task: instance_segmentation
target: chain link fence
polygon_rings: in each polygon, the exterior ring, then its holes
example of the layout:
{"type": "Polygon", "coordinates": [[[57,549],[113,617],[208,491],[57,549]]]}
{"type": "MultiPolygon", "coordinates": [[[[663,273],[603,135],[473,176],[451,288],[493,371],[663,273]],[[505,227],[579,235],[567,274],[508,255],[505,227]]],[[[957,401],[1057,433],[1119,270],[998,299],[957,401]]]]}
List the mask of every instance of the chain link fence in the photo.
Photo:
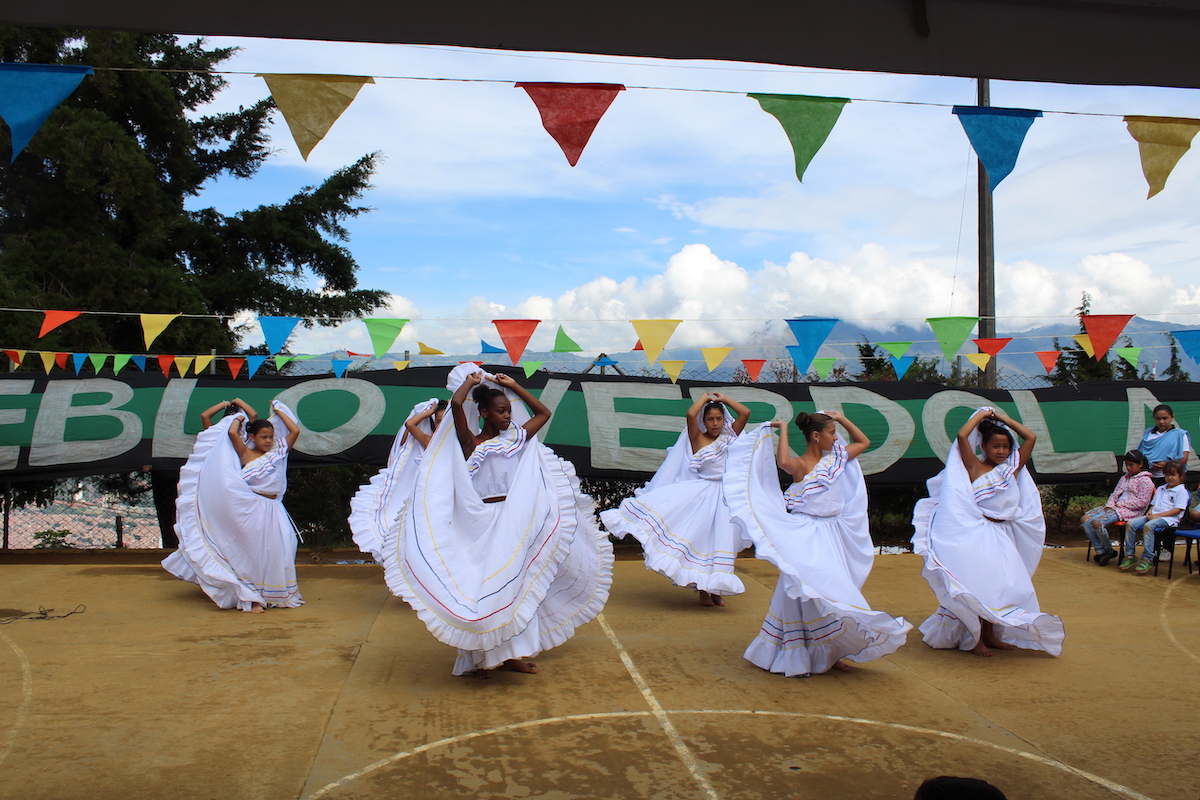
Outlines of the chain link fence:
{"type": "Polygon", "coordinates": [[[53,490],[53,497],[23,504],[11,483],[4,483],[0,500],[3,510],[2,549],[79,548],[83,549],[132,548],[160,548],[162,544],[157,515],[152,501],[132,502],[101,490],[89,478],[61,481],[53,490]]]}

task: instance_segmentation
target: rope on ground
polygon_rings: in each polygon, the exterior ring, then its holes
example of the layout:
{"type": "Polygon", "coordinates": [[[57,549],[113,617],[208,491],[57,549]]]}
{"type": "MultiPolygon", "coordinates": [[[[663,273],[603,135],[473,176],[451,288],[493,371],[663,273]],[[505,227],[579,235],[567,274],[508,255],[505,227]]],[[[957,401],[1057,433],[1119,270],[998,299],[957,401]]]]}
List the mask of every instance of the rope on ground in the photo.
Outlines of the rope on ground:
{"type": "Polygon", "coordinates": [[[17,621],[26,620],[45,620],[62,619],[77,614],[83,613],[86,609],[86,605],[78,604],[75,609],[64,614],[54,615],[49,614],[55,609],[50,609],[40,606],[37,612],[26,612],[13,616],[0,618],[0,625],[6,625],[17,621]]]}

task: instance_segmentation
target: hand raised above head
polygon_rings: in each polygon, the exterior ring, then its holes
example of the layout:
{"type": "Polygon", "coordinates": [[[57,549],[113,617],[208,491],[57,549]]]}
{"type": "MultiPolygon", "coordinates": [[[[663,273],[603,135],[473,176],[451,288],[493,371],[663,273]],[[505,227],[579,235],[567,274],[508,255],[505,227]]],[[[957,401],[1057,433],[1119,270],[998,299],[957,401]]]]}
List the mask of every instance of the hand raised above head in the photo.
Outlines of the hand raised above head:
{"type": "Polygon", "coordinates": [[[480,371],[476,371],[468,374],[464,380],[464,384],[471,386],[481,383],[483,379],[483,373],[480,371]]]}
{"type": "Polygon", "coordinates": [[[507,374],[498,373],[493,377],[493,382],[503,387],[510,388],[518,384],[516,380],[507,374]]]}
{"type": "Polygon", "coordinates": [[[784,421],[776,419],[777,420],[772,420],[769,424],[771,428],[776,429],[782,429],[787,425],[784,421]]]}

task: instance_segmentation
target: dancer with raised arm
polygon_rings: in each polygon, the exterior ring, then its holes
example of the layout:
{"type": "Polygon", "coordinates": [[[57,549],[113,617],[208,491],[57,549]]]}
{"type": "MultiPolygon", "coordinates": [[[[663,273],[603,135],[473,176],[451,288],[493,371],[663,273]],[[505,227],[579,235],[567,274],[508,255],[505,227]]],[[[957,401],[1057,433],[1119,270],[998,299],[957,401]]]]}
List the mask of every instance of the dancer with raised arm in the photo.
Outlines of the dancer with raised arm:
{"type": "Polygon", "coordinates": [[[439,424],[423,456],[412,498],[400,514],[399,568],[389,578],[389,589],[412,605],[435,638],[460,650],[453,673],[484,676],[497,667],[523,673],[536,673],[537,665],[526,660],[569,639],[577,628],[602,611],[612,579],[612,546],[595,522],[593,501],[580,491],[574,469],[539,441],[536,435],[550,419],[550,410],[508,375],[485,375],[476,364],[466,363],[450,372],[452,424],[439,424]],[[472,424],[482,417],[482,431],[472,424]]]}
{"type": "Polygon", "coordinates": [[[842,659],[862,663],[887,655],[902,646],[911,627],[904,619],[871,609],[861,591],[873,563],[873,548],[868,530],[866,486],[858,458],[871,444],[861,430],[840,413],[800,413],[795,421],[806,443],[799,457],[790,454],[786,423],[776,420],[738,439],[731,447],[723,487],[732,514],[754,543],[757,556],[777,566],[781,572],[768,612],[757,636],[745,652],[745,658],[761,668],[791,677],[851,669],[842,659]],[[794,477],[786,493],[780,490],[776,467],[794,477]],[[837,432],[837,422],[852,436],[848,446],[837,432]],[[773,442],[773,429],[780,431],[778,445],[773,442]]]}
{"type": "Polygon", "coordinates": [[[741,535],[732,520],[724,500],[721,480],[724,474],[728,449],[750,418],[749,408],[717,392],[701,395],[686,412],[686,427],[653,478],[617,508],[602,512],[601,518],[607,530],[617,537],[633,536],[642,544],[646,568],[659,572],[678,586],[696,588],[703,606],[725,606],[724,597],[744,593],[744,585],[734,573],[734,562],[741,547],[741,535]]]}
{"type": "Polygon", "coordinates": [[[178,550],[162,562],[165,569],[181,579],[197,583],[219,607],[259,613],[268,607],[297,607],[304,602],[298,589],[295,566],[297,532],[281,501],[287,487],[287,457],[301,432],[290,409],[278,402],[271,403],[275,413],[269,420],[248,421],[254,410],[242,401],[230,402],[238,411],[199,433],[192,455],[181,470],[175,529],[180,542],[178,550]]]}
{"type": "Polygon", "coordinates": [[[1045,525],[1039,492],[1026,468],[1036,440],[1034,432],[996,409],[985,407],[978,409],[960,429],[950,449],[943,472],[928,481],[930,497],[917,502],[914,512],[914,552],[924,557],[923,574],[938,599],[939,609],[920,626],[925,642],[933,648],[966,650],[981,656],[992,656],[992,650],[1037,649],[1059,656],[1065,634],[1061,618],[1041,612],[1032,581],[1045,542],[1045,525]],[[1017,448],[1013,431],[1022,439],[1017,448]]]}

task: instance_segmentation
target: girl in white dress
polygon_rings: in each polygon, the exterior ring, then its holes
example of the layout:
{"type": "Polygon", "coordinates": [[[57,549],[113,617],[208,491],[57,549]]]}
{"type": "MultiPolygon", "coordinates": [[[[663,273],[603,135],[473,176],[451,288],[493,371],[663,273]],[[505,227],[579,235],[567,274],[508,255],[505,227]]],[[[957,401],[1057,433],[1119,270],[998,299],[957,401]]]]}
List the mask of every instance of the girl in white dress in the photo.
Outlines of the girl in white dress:
{"type": "Polygon", "coordinates": [[[1045,526],[1039,491],[1025,468],[1037,437],[1031,430],[999,411],[985,406],[976,411],[959,431],[942,472],[928,481],[930,497],[919,501],[914,510],[914,551],[924,557],[923,574],[937,597],[940,608],[919,627],[926,643],[935,648],[967,650],[981,656],[992,656],[992,649],[1011,650],[1015,647],[1044,650],[1055,657],[1061,653],[1064,631],[1061,618],[1041,612],[1032,581],[1045,542],[1045,526]],[[1019,448],[1014,446],[1013,431],[1022,439],[1019,448]]]}
{"type": "Polygon", "coordinates": [[[362,552],[370,554],[376,563],[395,568],[397,556],[398,515],[405,501],[410,498],[416,479],[419,463],[433,433],[443,416],[449,401],[434,398],[417,404],[410,413],[401,430],[395,437],[386,466],[361,487],[351,501],[351,512],[348,520],[354,542],[362,552]]]}
{"type": "Polygon", "coordinates": [[[443,420],[431,439],[420,464],[412,498],[401,511],[397,581],[389,587],[413,607],[435,638],[460,650],[453,673],[485,675],[497,667],[530,674],[538,668],[526,659],[568,640],[577,627],[597,616],[606,601],[612,574],[612,545],[596,524],[592,499],[581,493],[574,469],[537,440],[536,434],[550,419],[550,410],[508,375],[485,376],[476,364],[464,363],[450,373],[452,420],[443,420]],[[478,435],[471,423],[479,415],[484,422],[478,435]]]}
{"type": "Polygon", "coordinates": [[[745,658],[761,668],[791,677],[851,668],[841,661],[865,662],[889,654],[904,644],[910,626],[905,620],[871,609],[860,591],[873,563],[873,548],[868,530],[866,485],[857,458],[871,444],[865,435],[841,413],[800,413],[795,421],[805,438],[805,449],[800,456],[791,456],[785,422],[766,423],[733,443],[724,480],[725,493],[732,515],[755,545],[756,555],[780,568],[780,575],[770,607],[758,635],[745,652],[745,658]],[[776,466],[795,480],[785,493],[780,490],[776,466]],[[848,446],[837,433],[835,422],[840,423],[853,438],[848,446]],[[772,428],[780,431],[778,446],[773,446],[772,428]]]}
{"type": "Polygon", "coordinates": [[[281,501],[286,489],[287,457],[300,432],[292,411],[278,401],[271,404],[276,413],[268,420],[257,420],[246,424],[252,409],[238,400],[239,411],[199,433],[192,455],[181,470],[175,529],[180,542],[178,550],[162,562],[165,569],[181,579],[197,583],[219,607],[259,613],[267,607],[296,607],[303,604],[296,580],[295,561],[298,534],[281,501]]]}
{"type": "Polygon", "coordinates": [[[618,507],[601,513],[601,518],[607,530],[617,537],[633,536],[642,544],[646,568],[659,572],[678,586],[697,588],[702,606],[726,606],[725,596],[744,593],[744,585],[734,573],[734,564],[742,539],[724,501],[721,480],[724,473],[728,448],[748,423],[750,412],[747,407],[716,392],[703,394],[687,411],[685,429],[652,479],[618,507]],[[736,418],[729,417],[726,407],[736,413],[736,418]]]}

